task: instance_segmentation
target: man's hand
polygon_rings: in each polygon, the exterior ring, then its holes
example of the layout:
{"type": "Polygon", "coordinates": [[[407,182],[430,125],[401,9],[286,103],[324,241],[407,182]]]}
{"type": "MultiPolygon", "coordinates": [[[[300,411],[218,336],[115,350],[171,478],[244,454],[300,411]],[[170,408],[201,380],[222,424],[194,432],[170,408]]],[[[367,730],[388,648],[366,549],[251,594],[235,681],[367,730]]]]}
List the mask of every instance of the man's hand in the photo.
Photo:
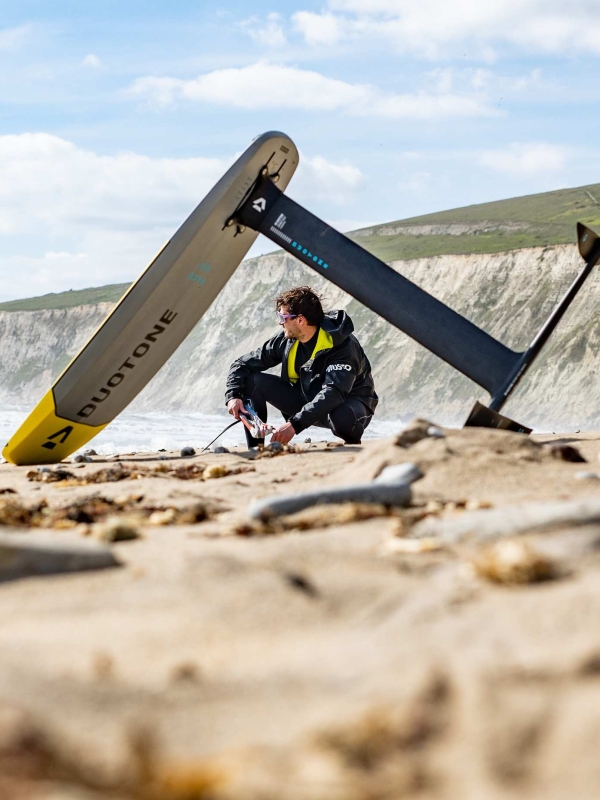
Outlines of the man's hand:
{"type": "Polygon", "coordinates": [[[284,445],[288,443],[292,439],[296,433],[292,423],[288,422],[275,430],[272,435],[271,442],[278,442],[284,445]]]}
{"type": "Polygon", "coordinates": [[[243,401],[238,398],[232,398],[227,404],[228,412],[233,415],[236,420],[240,420],[240,412],[248,413],[244,406],[243,401]]]}

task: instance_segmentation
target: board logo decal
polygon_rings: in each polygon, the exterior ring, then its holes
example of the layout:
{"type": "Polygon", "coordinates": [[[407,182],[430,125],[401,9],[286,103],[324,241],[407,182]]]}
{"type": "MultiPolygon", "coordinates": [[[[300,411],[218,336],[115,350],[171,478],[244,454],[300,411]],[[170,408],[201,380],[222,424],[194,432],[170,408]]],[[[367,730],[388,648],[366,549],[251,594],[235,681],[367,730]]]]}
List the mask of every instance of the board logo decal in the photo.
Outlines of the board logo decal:
{"type": "Polygon", "coordinates": [[[49,450],[53,450],[58,444],[64,444],[67,439],[73,430],[73,426],[66,426],[66,427],[47,437],[48,441],[41,446],[49,450]],[[51,441],[60,436],[62,438],[57,442],[51,441]]]}
{"type": "Polygon", "coordinates": [[[203,286],[206,282],[206,275],[211,271],[211,267],[210,263],[201,263],[198,268],[198,271],[204,273],[204,275],[201,275],[196,272],[191,271],[187,278],[203,286]]]}
{"type": "Polygon", "coordinates": [[[286,243],[291,244],[292,240],[291,237],[288,236],[278,229],[273,226],[272,225],[270,229],[272,233],[273,233],[278,237],[286,242],[286,243]]]}
{"type": "Polygon", "coordinates": [[[164,333],[166,326],[170,325],[177,315],[177,312],[173,312],[167,309],[160,318],[159,323],[155,323],[153,330],[149,332],[122,364],[118,368],[116,372],[106,381],[106,386],[101,387],[96,394],[91,397],[91,401],[81,408],[77,416],[87,418],[96,410],[98,404],[104,402],[111,393],[111,389],[117,387],[125,378],[127,374],[126,370],[133,370],[138,364],[131,359],[139,360],[144,357],[150,349],[152,344],[157,341],[157,337],[164,333]]]}
{"type": "Polygon", "coordinates": [[[254,210],[258,212],[262,212],[265,211],[266,207],[266,201],[264,198],[260,198],[255,201],[254,200],[253,206],[254,210]]]}
{"type": "Polygon", "coordinates": [[[274,224],[276,228],[283,229],[287,221],[286,217],[282,212],[277,219],[274,224]]]}
{"type": "Polygon", "coordinates": [[[303,247],[303,245],[293,241],[292,246],[302,253],[306,258],[311,260],[321,266],[326,269],[330,266],[317,256],[312,254],[308,249],[303,247]]]}

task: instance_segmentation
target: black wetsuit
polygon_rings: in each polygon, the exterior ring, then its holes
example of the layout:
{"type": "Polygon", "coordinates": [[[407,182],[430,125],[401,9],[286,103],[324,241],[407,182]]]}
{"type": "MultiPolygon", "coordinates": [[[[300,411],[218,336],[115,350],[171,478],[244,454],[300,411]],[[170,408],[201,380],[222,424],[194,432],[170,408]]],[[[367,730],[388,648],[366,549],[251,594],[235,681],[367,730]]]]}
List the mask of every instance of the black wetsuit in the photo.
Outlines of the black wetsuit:
{"type": "MultiPolygon", "coordinates": [[[[262,420],[267,421],[267,402],[279,409],[298,434],[312,425],[329,428],[347,443],[360,443],[364,431],[371,419],[378,402],[368,359],[354,334],[352,321],[345,311],[330,311],[324,318],[314,337],[305,344],[285,338],[283,330],[256,350],[237,359],[231,366],[227,381],[226,402],[233,398],[250,399],[262,420]],[[281,377],[263,373],[268,369],[282,363],[281,377]]],[[[249,447],[259,443],[246,432],[249,447]]]]}

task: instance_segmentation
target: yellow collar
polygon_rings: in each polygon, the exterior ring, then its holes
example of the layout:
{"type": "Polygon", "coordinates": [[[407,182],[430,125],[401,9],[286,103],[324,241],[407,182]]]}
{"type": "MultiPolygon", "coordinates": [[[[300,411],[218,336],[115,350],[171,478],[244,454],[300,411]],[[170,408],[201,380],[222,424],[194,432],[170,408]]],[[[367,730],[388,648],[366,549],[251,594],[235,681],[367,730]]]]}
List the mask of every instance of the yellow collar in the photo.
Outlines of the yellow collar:
{"type": "MultiPolygon", "coordinates": [[[[322,350],[331,349],[333,346],[333,341],[331,335],[319,327],[319,331],[316,344],[312,353],[310,360],[314,359],[317,353],[322,350]]],[[[289,351],[287,365],[288,377],[291,383],[296,383],[299,377],[295,367],[295,363],[299,340],[296,340],[289,351]]]]}

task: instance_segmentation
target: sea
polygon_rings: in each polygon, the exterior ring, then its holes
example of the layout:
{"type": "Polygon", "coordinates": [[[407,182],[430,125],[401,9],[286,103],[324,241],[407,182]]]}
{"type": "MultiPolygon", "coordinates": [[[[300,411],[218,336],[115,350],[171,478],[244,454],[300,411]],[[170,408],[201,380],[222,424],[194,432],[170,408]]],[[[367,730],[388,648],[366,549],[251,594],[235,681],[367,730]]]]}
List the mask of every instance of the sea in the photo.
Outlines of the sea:
{"type": "MultiPolygon", "coordinates": [[[[136,413],[126,410],[82,449],[93,448],[100,455],[152,452],[160,450],[178,450],[185,446],[191,446],[198,450],[207,445],[235,420],[228,414],[178,413],[166,413],[162,412],[136,413]]],[[[30,407],[12,407],[0,407],[0,442],[3,446],[14,433],[31,411],[30,407]]],[[[390,436],[399,431],[406,424],[406,420],[380,419],[375,417],[365,432],[363,439],[375,439],[390,436]]],[[[222,434],[215,444],[229,446],[246,445],[241,422],[222,434]]],[[[301,442],[310,437],[313,442],[335,440],[330,430],[314,427],[302,432],[292,441],[301,442]]],[[[269,424],[282,424],[284,420],[278,414],[269,418],[269,424]]]]}

